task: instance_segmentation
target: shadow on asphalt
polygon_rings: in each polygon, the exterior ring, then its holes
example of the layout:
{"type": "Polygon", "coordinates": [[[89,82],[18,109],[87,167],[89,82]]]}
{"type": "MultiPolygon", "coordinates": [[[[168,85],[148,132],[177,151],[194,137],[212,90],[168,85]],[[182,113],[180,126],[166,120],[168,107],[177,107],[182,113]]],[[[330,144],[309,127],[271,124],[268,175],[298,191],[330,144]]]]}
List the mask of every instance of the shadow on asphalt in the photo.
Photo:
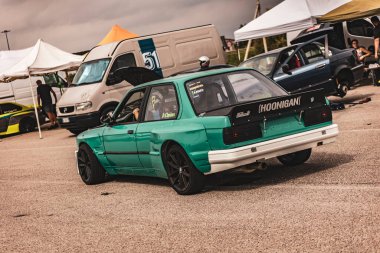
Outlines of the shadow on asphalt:
{"type": "MultiPolygon", "coordinates": [[[[285,166],[279,163],[270,162],[268,166],[267,170],[261,171],[257,170],[250,173],[246,173],[238,172],[233,170],[207,176],[205,191],[237,191],[258,188],[264,186],[273,185],[283,183],[291,180],[334,168],[340,165],[352,162],[355,156],[345,154],[317,153],[322,158],[326,158],[331,157],[332,159],[327,162],[316,163],[318,162],[318,160],[314,160],[298,166],[285,166]]],[[[125,183],[144,184],[170,187],[168,180],[160,178],[133,176],[116,176],[109,179],[109,181],[125,183]]],[[[318,159],[321,161],[326,161],[326,159],[318,159]]]]}
{"type": "Polygon", "coordinates": [[[372,93],[369,93],[367,94],[360,94],[351,96],[343,97],[345,98],[333,97],[329,97],[329,99],[331,102],[335,102],[335,103],[339,102],[344,103],[353,103],[366,98],[370,98],[374,95],[376,94],[372,93]]]}
{"type": "Polygon", "coordinates": [[[283,183],[291,180],[334,168],[340,165],[352,162],[355,156],[345,154],[319,153],[320,157],[329,157],[333,158],[328,162],[319,163],[315,160],[312,162],[308,162],[304,164],[296,166],[285,166],[279,163],[273,163],[269,164],[267,170],[261,171],[255,171],[251,173],[235,173],[234,171],[213,175],[209,179],[209,185],[208,190],[215,191],[237,191],[258,188],[264,186],[273,185],[283,183]]]}

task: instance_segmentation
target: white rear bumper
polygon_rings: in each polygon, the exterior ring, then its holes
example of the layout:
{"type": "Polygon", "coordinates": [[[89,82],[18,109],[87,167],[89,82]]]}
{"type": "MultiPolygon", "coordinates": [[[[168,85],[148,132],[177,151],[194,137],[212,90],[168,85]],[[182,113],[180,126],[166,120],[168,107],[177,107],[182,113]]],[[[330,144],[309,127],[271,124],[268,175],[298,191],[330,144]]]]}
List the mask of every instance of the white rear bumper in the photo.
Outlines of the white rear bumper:
{"type": "Polygon", "coordinates": [[[212,151],[208,153],[209,162],[211,165],[211,171],[205,174],[210,174],[234,168],[253,163],[259,160],[268,159],[306,149],[334,142],[339,132],[337,124],[334,124],[329,126],[301,133],[287,136],[268,141],[258,143],[233,149],[212,151]]]}

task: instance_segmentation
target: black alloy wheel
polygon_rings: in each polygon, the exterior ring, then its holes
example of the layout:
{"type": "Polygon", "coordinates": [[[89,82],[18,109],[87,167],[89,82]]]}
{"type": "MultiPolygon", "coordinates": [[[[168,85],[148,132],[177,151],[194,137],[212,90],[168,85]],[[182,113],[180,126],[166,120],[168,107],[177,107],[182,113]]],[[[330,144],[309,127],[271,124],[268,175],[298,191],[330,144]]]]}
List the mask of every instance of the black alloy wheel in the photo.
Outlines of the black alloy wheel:
{"type": "Polygon", "coordinates": [[[77,162],[79,173],[83,182],[86,184],[90,185],[100,183],[105,181],[105,172],[103,168],[100,164],[96,157],[88,145],[84,144],[82,144],[79,149],[77,155],[77,162]]]}
{"type": "Polygon", "coordinates": [[[191,161],[188,157],[186,153],[180,146],[176,145],[171,145],[165,153],[163,157],[165,166],[168,176],[169,181],[171,185],[176,192],[181,195],[187,195],[196,193],[200,192],[203,188],[205,181],[205,176],[195,168],[191,161]]]}
{"type": "Polygon", "coordinates": [[[25,133],[31,132],[35,130],[36,124],[33,119],[29,118],[27,118],[23,120],[20,123],[20,132],[25,133]]]}
{"type": "Polygon", "coordinates": [[[284,155],[277,157],[278,160],[283,164],[287,166],[294,166],[299,165],[304,163],[310,158],[312,151],[312,149],[305,149],[307,150],[303,150],[296,152],[284,155]]]}

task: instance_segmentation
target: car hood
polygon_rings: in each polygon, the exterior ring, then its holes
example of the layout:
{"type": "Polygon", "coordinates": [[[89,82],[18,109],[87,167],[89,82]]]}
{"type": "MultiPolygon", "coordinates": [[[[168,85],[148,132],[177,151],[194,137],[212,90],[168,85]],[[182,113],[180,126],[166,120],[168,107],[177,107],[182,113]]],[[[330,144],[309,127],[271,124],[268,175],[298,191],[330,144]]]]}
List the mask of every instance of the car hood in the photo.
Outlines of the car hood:
{"type": "Polygon", "coordinates": [[[57,106],[65,106],[74,105],[74,104],[88,101],[92,100],[90,98],[92,97],[94,93],[96,93],[98,89],[97,89],[100,84],[101,86],[101,83],[94,83],[96,84],[91,84],[79,86],[73,86],[66,89],[59,101],[58,100],[57,106]]]}

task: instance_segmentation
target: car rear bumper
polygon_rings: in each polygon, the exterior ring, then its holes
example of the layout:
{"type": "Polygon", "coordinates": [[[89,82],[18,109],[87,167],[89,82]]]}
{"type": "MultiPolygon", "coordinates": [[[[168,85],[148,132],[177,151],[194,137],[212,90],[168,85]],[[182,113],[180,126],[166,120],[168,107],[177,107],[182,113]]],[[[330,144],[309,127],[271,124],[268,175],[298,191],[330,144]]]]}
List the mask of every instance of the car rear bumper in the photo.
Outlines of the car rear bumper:
{"type": "Polygon", "coordinates": [[[334,124],[329,126],[305,132],[287,136],[268,141],[258,143],[237,148],[225,150],[209,151],[208,155],[211,171],[205,174],[210,174],[227,170],[241,166],[253,163],[259,160],[268,159],[287,154],[334,142],[339,132],[337,124],[334,124]]]}
{"type": "Polygon", "coordinates": [[[94,127],[99,125],[100,124],[99,120],[100,114],[99,116],[99,112],[92,112],[94,113],[89,113],[80,115],[64,116],[66,117],[61,116],[57,118],[58,122],[62,128],[71,129],[86,129],[94,127]]]}

